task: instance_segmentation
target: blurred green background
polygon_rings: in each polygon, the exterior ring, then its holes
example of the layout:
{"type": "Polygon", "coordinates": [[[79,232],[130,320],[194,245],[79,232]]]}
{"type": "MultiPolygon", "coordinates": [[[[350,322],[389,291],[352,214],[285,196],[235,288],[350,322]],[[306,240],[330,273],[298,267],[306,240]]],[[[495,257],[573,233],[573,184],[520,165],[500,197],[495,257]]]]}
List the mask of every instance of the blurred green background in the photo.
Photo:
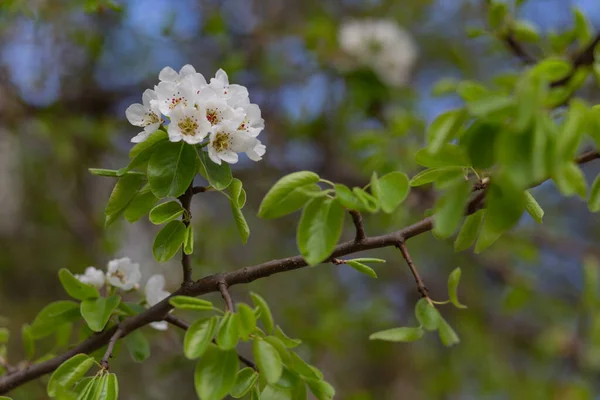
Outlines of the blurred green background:
{"type": "MultiPolygon", "coordinates": [[[[45,303],[66,297],[55,274],[62,266],[80,274],[89,264],[104,269],[108,260],[124,255],[141,264],[145,280],[155,272],[166,275],[169,290],[176,290],[181,272],[177,261],[159,265],[152,257],[151,245],[158,228],[145,220],[132,225],[122,221],[104,230],[103,210],[113,184],[111,179],[89,175],[88,167],[118,168],[126,164],[131,138],[140,130],[127,124],[123,110],[140,99],[142,91],[156,84],[159,70],[168,65],[177,69],[188,63],[209,78],[221,67],[229,73],[230,81],[248,86],[252,102],[260,105],[267,128],[260,136],[268,152],[259,164],[245,160],[234,166],[234,175],[243,181],[249,197],[245,212],[252,232],[247,246],[240,244],[225,197],[209,192],[193,198],[196,239],[193,261],[195,278],[296,254],[295,236],[298,214],[275,220],[260,220],[254,216],[263,195],[278,178],[296,170],[311,169],[328,180],[353,185],[366,185],[373,169],[380,174],[399,169],[412,176],[420,170],[411,157],[425,142],[424,127],[440,112],[461,105],[457,97],[433,97],[430,90],[437,80],[448,77],[489,81],[495,74],[519,71],[520,64],[494,37],[467,38],[464,28],[485,26],[486,0],[224,0],[22,1],[0,1],[0,314],[13,333],[8,356],[12,363],[25,357],[19,336],[21,324],[30,322],[45,303]],[[383,83],[372,70],[348,68],[348,60],[338,43],[339,26],[353,18],[387,18],[395,21],[411,35],[418,54],[405,85],[392,87],[383,83]]],[[[458,265],[464,271],[459,293],[468,310],[441,307],[443,315],[455,328],[463,341],[457,346],[445,349],[433,334],[411,345],[368,341],[370,332],[414,323],[413,308],[419,294],[398,250],[370,251],[369,255],[389,260],[378,268],[376,281],[343,266],[323,265],[282,274],[231,289],[235,301],[248,301],[250,289],[264,295],[285,332],[304,341],[300,351],[337,388],[337,398],[353,400],[408,399],[593,399],[600,395],[600,316],[581,307],[583,258],[600,254],[598,221],[582,201],[559,197],[550,182],[533,191],[547,213],[542,227],[525,217],[516,229],[481,255],[453,252],[452,241],[438,241],[428,233],[408,242],[412,255],[434,299],[446,299],[446,276],[458,265]]],[[[165,334],[143,328],[152,338],[152,357],[142,364],[134,364],[124,350],[110,366],[118,375],[123,399],[194,398],[193,363],[182,357],[181,333],[172,328],[165,334]]],[[[527,0],[516,15],[537,25],[543,34],[572,28],[571,7],[578,6],[595,26],[600,26],[599,1],[527,0]]],[[[427,187],[416,189],[396,214],[364,217],[368,234],[384,234],[422,218],[435,199],[427,187]]],[[[15,399],[46,399],[43,381],[30,383],[14,393],[15,399]]],[[[597,103],[598,88],[592,83],[579,93],[597,103]]],[[[594,164],[585,166],[586,175],[592,180],[599,168],[594,164]]],[[[348,217],[345,240],[354,234],[348,217]]]]}

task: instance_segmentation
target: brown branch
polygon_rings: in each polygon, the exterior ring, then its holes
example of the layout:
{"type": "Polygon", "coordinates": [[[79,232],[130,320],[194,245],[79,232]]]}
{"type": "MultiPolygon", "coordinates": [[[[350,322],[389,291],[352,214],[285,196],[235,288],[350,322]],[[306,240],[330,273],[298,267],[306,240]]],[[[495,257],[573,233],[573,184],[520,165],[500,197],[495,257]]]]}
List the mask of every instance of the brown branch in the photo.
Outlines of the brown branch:
{"type": "MultiPolygon", "coordinates": [[[[122,331],[122,338],[131,332],[152,322],[164,320],[172,308],[168,297],[152,307],[137,315],[128,318],[107,330],[92,336],[70,350],[49,360],[29,366],[11,375],[0,377],[0,394],[4,394],[16,387],[53,371],[65,361],[76,354],[93,352],[107,344],[118,329],[122,331]]],[[[178,295],[193,296],[198,296],[217,291],[219,282],[225,282],[229,287],[238,284],[247,283],[276,274],[299,269],[308,266],[302,256],[295,256],[276,260],[272,260],[258,265],[246,267],[230,272],[214,274],[184,286],[173,293],[170,297],[178,295]]],[[[329,260],[342,256],[362,251],[392,246],[429,231],[433,228],[433,221],[432,217],[427,217],[400,230],[379,236],[367,237],[362,242],[357,243],[353,240],[342,243],[336,246],[329,260]]],[[[465,214],[469,215],[483,206],[485,191],[481,191],[467,205],[465,214]]],[[[600,157],[598,151],[591,151],[582,154],[573,161],[579,164],[584,164],[600,157]]]]}
{"type": "Polygon", "coordinates": [[[217,287],[226,305],[226,310],[231,312],[235,312],[235,307],[231,296],[228,290],[228,285],[225,281],[222,281],[218,282],[217,287]]]}
{"type": "Polygon", "coordinates": [[[351,216],[356,229],[355,243],[356,242],[358,243],[362,241],[366,238],[366,235],[363,223],[361,213],[355,210],[350,210],[349,212],[351,216]]]}
{"type": "MultiPolygon", "coordinates": [[[[194,194],[193,182],[188,188],[185,193],[178,198],[182,206],[185,211],[183,220],[184,226],[188,227],[190,223],[191,213],[191,201],[194,194]]],[[[186,254],[182,247],[182,259],[183,277],[182,286],[190,284],[193,280],[192,275],[191,260],[190,255],[186,254]]]]}
{"type": "MultiPolygon", "coordinates": [[[[188,322],[181,319],[170,314],[165,317],[165,321],[185,331],[185,330],[189,329],[190,325],[188,322]]],[[[250,360],[243,356],[238,353],[238,359],[243,363],[258,372],[257,366],[250,360]]],[[[214,339],[213,338],[213,343],[216,343],[214,339]]]]}
{"type": "Polygon", "coordinates": [[[514,32],[510,32],[502,39],[509,51],[521,60],[524,64],[528,65],[529,64],[533,64],[537,61],[536,57],[535,57],[528,53],[522,45],[516,39],[513,33],[514,32]]]}
{"type": "Polygon", "coordinates": [[[201,192],[205,192],[209,189],[207,187],[199,186],[193,186],[192,189],[192,193],[194,194],[203,193],[201,192]]]}
{"type": "Polygon", "coordinates": [[[600,34],[598,34],[588,45],[573,57],[572,62],[573,66],[571,72],[565,77],[559,80],[552,82],[551,87],[557,87],[567,85],[572,78],[575,74],[577,69],[584,66],[589,66],[593,64],[595,60],[594,57],[594,52],[595,48],[600,42],[600,34]]]}
{"type": "Polygon", "coordinates": [[[117,341],[121,338],[123,333],[121,329],[117,328],[116,330],[109,340],[107,348],[105,353],[103,357],[100,362],[100,364],[104,369],[108,369],[109,365],[108,360],[113,357],[112,356],[113,351],[117,341]]]}
{"type": "Polygon", "coordinates": [[[421,296],[428,298],[428,290],[424,283],[413,262],[404,240],[401,240],[396,246],[401,252],[403,257],[405,260],[414,278],[417,285],[417,289],[421,296]]]}

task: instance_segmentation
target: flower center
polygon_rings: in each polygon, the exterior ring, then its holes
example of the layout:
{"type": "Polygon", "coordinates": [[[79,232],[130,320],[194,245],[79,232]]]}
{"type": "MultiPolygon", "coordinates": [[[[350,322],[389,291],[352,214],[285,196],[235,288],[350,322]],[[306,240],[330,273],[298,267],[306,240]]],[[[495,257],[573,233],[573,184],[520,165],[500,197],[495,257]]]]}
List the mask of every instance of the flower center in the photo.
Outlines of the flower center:
{"type": "Polygon", "coordinates": [[[221,132],[217,133],[214,140],[212,144],[213,148],[218,152],[222,152],[223,151],[228,150],[231,142],[229,135],[226,133],[221,132]]]}
{"type": "Polygon", "coordinates": [[[207,119],[213,126],[219,123],[220,122],[220,118],[218,110],[214,109],[207,109],[206,112],[206,117],[207,119]]]}
{"type": "Polygon", "coordinates": [[[114,277],[115,276],[123,283],[125,283],[125,274],[120,270],[118,270],[113,273],[114,277]]]}
{"type": "Polygon", "coordinates": [[[242,123],[241,123],[237,129],[238,130],[247,130],[248,126],[249,126],[249,122],[247,118],[247,116],[242,123]]]}
{"type": "Polygon", "coordinates": [[[178,126],[182,133],[183,134],[187,136],[193,136],[196,132],[199,126],[199,125],[196,119],[191,117],[187,117],[178,122],[178,126]]]}
{"type": "Polygon", "coordinates": [[[187,103],[183,97],[183,95],[182,97],[178,91],[177,93],[172,95],[167,101],[169,104],[169,108],[172,109],[176,107],[179,104],[183,102],[184,105],[187,105],[187,103]]]}
{"type": "Polygon", "coordinates": [[[147,126],[156,123],[160,122],[160,118],[159,117],[156,113],[152,112],[148,112],[147,114],[147,118],[144,126],[147,126]]]}

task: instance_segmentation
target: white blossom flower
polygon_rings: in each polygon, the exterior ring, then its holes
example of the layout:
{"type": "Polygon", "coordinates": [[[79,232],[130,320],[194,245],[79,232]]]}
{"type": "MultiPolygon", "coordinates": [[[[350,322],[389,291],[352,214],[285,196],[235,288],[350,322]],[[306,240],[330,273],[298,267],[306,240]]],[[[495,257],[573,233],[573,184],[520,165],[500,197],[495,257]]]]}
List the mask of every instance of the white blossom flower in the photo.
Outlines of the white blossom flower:
{"type": "Polygon", "coordinates": [[[252,137],[257,137],[261,133],[264,128],[264,120],[261,116],[261,112],[259,107],[255,104],[248,104],[243,108],[245,112],[245,117],[241,124],[238,126],[238,130],[246,133],[252,137]]]}
{"type": "Polygon", "coordinates": [[[163,68],[159,74],[159,80],[162,82],[174,83],[176,84],[180,82],[184,78],[189,75],[196,74],[201,75],[203,80],[204,78],[202,75],[196,72],[195,68],[191,64],[187,64],[182,67],[178,74],[173,68],[166,66],[168,67],[163,68]]]}
{"type": "Polygon", "coordinates": [[[234,108],[229,105],[226,100],[218,96],[218,95],[212,88],[208,87],[199,91],[196,100],[195,106],[205,114],[205,119],[209,122],[212,127],[224,123],[241,124],[245,118],[246,114],[243,108],[234,108]]]}
{"type": "Polygon", "coordinates": [[[259,161],[265,153],[266,148],[259,140],[244,133],[238,130],[238,125],[225,123],[214,127],[213,131],[210,136],[210,141],[207,148],[208,154],[212,161],[220,165],[222,161],[232,164],[237,163],[238,159],[238,153],[245,152],[252,161],[259,161]]]}
{"type": "Polygon", "coordinates": [[[171,121],[168,127],[168,132],[169,140],[173,142],[181,141],[182,140],[188,143],[195,144],[200,143],[208,134],[212,126],[206,118],[206,114],[205,110],[200,110],[192,106],[185,106],[182,103],[172,110],[170,117],[171,121]]]}
{"type": "Polygon", "coordinates": [[[134,143],[142,142],[152,133],[157,130],[163,121],[156,101],[158,97],[157,93],[151,89],[147,89],[142,95],[143,104],[136,103],[129,106],[126,110],[126,117],[131,124],[135,126],[144,127],[144,130],[130,140],[134,143]]]}
{"type": "MultiPolygon", "coordinates": [[[[149,278],[146,284],[145,291],[146,301],[149,307],[151,307],[168,297],[171,293],[165,290],[164,289],[165,283],[165,279],[163,275],[159,274],[155,274],[149,278]]],[[[153,328],[162,331],[167,330],[168,325],[166,321],[151,322],[150,324],[153,328]]]]}
{"type": "Polygon", "coordinates": [[[227,74],[223,69],[219,69],[216,73],[214,78],[211,78],[209,86],[212,89],[221,97],[228,101],[233,107],[237,107],[237,104],[244,101],[248,98],[248,91],[246,87],[238,84],[229,84],[229,80],[227,74]]]}
{"type": "Polygon", "coordinates": [[[82,283],[91,285],[99,289],[103,287],[105,283],[105,275],[103,271],[96,268],[92,266],[90,266],[85,269],[84,274],[76,274],[75,277],[82,283]]]}
{"type": "Polygon", "coordinates": [[[411,68],[417,57],[417,50],[412,37],[395,22],[390,20],[382,20],[367,19],[360,21],[354,20],[346,22],[341,26],[339,33],[339,40],[341,48],[347,53],[355,58],[360,64],[372,68],[385,83],[394,86],[402,86],[409,80],[411,68]]]}
{"type": "Polygon", "coordinates": [[[130,262],[132,261],[126,256],[125,258],[116,259],[109,262],[108,265],[106,276],[108,283],[115,287],[125,290],[130,290],[136,287],[141,278],[141,274],[139,264],[130,262]]]}

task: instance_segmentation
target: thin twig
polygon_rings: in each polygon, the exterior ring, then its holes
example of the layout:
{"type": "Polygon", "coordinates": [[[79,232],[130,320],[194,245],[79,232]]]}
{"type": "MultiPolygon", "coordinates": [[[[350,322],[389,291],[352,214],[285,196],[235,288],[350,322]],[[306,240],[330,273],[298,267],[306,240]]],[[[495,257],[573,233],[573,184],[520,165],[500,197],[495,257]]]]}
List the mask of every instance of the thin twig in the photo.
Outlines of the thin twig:
{"type": "MultiPolygon", "coordinates": [[[[164,320],[173,325],[183,330],[189,329],[190,325],[188,322],[181,319],[170,314],[168,314],[164,320]]],[[[238,359],[243,363],[249,367],[252,368],[256,371],[258,371],[257,366],[250,360],[243,356],[238,353],[238,359]]],[[[216,343],[213,338],[213,343],[217,344],[216,343]]]]}
{"type": "Polygon", "coordinates": [[[123,333],[123,331],[119,328],[117,328],[113,335],[111,337],[108,343],[108,345],[105,353],[100,363],[100,364],[104,369],[108,369],[109,365],[108,361],[112,356],[113,351],[117,341],[122,337],[123,333]]]}
{"type": "Polygon", "coordinates": [[[597,44],[600,43],[600,34],[598,34],[588,45],[573,57],[572,62],[573,64],[571,72],[565,77],[554,82],[552,82],[551,87],[557,87],[566,85],[572,79],[576,72],[579,67],[586,66],[590,66],[595,62],[594,51],[597,44]]]}
{"type": "Polygon", "coordinates": [[[235,312],[235,307],[231,296],[228,290],[228,284],[224,281],[220,281],[217,285],[219,291],[226,305],[226,310],[231,312],[235,312]]]}
{"type": "Polygon", "coordinates": [[[355,242],[359,243],[359,242],[363,241],[366,237],[366,235],[363,223],[361,213],[355,210],[350,210],[349,212],[351,215],[353,222],[355,226],[356,230],[355,242]]]}
{"type": "Polygon", "coordinates": [[[506,36],[503,37],[503,40],[507,48],[516,56],[526,65],[533,64],[537,61],[536,57],[535,57],[528,53],[522,45],[516,39],[513,33],[509,32],[506,36]]]}
{"type": "MultiPolygon", "coordinates": [[[[190,223],[191,213],[191,201],[194,194],[194,188],[191,183],[185,193],[178,198],[185,212],[183,220],[184,226],[188,227],[190,223]]],[[[183,277],[182,286],[190,284],[193,280],[192,275],[191,260],[190,255],[186,254],[182,247],[182,259],[183,277]]]]}
{"type": "Polygon", "coordinates": [[[407,248],[404,240],[401,240],[396,246],[401,252],[417,284],[417,288],[420,294],[424,297],[428,298],[428,291],[414,264],[407,248]]]}

